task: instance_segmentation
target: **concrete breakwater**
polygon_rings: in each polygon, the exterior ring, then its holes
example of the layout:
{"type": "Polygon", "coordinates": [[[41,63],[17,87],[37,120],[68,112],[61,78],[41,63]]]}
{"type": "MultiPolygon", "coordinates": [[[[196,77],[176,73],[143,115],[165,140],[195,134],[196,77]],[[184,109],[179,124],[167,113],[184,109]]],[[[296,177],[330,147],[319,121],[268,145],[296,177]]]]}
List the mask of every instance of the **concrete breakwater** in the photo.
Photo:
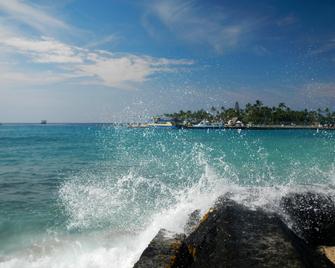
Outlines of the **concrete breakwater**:
{"type": "Polygon", "coordinates": [[[161,229],[144,251],[134,268],[163,267],[275,267],[335,267],[335,205],[331,197],[311,192],[290,194],[282,198],[280,205],[283,215],[266,211],[261,209],[253,210],[235,202],[227,196],[220,197],[214,206],[204,215],[200,218],[200,213],[197,209],[191,214],[185,228],[185,233],[177,234],[161,229]]]}
{"type": "Polygon", "coordinates": [[[335,130],[335,127],[333,126],[324,126],[306,125],[254,125],[250,126],[225,126],[226,129],[240,129],[259,130],[335,130]]]}

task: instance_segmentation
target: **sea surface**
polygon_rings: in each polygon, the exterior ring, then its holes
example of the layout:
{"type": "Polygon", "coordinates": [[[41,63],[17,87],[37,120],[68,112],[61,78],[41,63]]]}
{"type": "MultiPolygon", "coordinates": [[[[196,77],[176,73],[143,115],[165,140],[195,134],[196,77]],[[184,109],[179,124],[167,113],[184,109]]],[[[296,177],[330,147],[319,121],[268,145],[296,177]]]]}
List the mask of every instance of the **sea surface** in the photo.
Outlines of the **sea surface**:
{"type": "Polygon", "coordinates": [[[209,130],[131,129],[104,124],[54,124],[42,125],[24,124],[18,125],[2,124],[0,128],[0,267],[132,267],[144,249],[160,228],[181,232],[189,214],[195,209],[201,209],[202,213],[212,206],[218,196],[228,193],[235,200],[253,208],[259,207],[280,212],[279,201],[282,196],[290,192],[305,191],[325,192],[335,196],[335,131],[295,130],[241,130],[209,130]]]}

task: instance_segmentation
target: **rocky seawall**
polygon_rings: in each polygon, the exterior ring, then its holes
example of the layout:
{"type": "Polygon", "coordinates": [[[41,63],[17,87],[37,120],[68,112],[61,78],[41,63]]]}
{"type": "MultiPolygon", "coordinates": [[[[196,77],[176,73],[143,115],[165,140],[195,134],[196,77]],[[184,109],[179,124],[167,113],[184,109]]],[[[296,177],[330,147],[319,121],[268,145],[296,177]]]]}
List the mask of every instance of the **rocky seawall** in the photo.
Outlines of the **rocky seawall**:
{"type": "Polygon", "coordinates": [[[185,228],[185,234],[176,234],[162,228],[141,255],[134,268],[199,267],[313,267],[335,267],[335,205],[331,197],[309,192],[291,194],[281,198],[281,208],[287,217],[284,221],[282,214],[271,213],[261,209],[253,210],[235,202],[226,196],[220,197],[214,206],[204,216],[200,217],[200,211],[196,210],[191,214],[185,228]],[[290,226],[285,223],[290,221],[290,226]]]}

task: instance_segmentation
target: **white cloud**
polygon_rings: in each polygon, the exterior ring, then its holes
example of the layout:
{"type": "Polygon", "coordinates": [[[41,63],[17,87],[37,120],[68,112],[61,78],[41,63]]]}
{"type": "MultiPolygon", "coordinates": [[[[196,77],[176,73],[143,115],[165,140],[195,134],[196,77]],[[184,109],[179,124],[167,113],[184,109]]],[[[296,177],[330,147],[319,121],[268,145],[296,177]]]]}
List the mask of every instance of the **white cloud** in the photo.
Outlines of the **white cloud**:
{"type": "Polygon", "coordinates": [[[180,59],[155,58],[144,55],[118,54],[92,48],[103,44],[115,41],[117,36],[110,35],[84,47],[75,46],[61,41],[56,38],[52,38],[44,33],[49,29],[61,29],[70,28],[67,24],[52,16],[40,7],[32,5],[20,0],[0,0],[0,49],[2,58],[13,58],[13,63],[0,62],[0,68],[5,69],[0,76],[0,85],[50,84],[57,82],[70,80],[82,84],[99,84],[109,87],[130,88],[147,80],[155,74],[175,70],[180,66],[191,65],[192,61],[180,59]],[[27,30],[24,35],[19,29],[20,22],[26,24],[39,32],[33,37],[27,35],[27,30]],[[45,71],[40,74],[41,65],[45,71]],[[9,21],[15,22],[10,26],[9,21]]]}
{"type": "Polygon", "coordinates": [[[67,24],[60,20],[52,16],[47,12],[42,9],[42,7],[36,7],[27,4],[22,1],[18,0],[0,0],[0,12],[7,14],[7,19],[18,21],[27,25],[41,32],[47,32],[51,29],[65,29],[69,28],[67,24]]]}
{"type": "Polygon", "coordinates": [[[207,11],[204,16],[205,11],[200,9],[195,3],[195,1],[167,0],[161,0],[159,1],[151,1],[147,8],[147,12],[142,20],[143,26],[147,29],[150,34],[154,34],[154,28],[153,24],[150,24],[150,16],[153,16],[157,18],[172,32],[180,39],[193,43],[206,44],[219,53],[221,53],[225,50],[238,46],[243,38],[249,33],[251,28],[255,26],[255,21],[251,21],[244,18],[234,18],[221,10],[212,9],[207,11]]]}
{"type": "MultiPolygon", "coordinates": [[[[42,37],[38,39],[30,39],[22,37],[9,36],[0,39],[0,47],[4,48],[14,55],[19,53],[27,57],[28,64],[43,64],[47,63],[61,70],[58,75],[54,74],[47,81],[51,83],[74,78],[84,78],[81,82],[90,84],[96,83],[110,87],[130,88],[139,83],[143,82],[156,73],[168,72],[182,66],[193,64],[191,60],[158,58],[150,57],[145,55],[121,54],[116,54],[105,51],[97,50],[91,50],[69,45],[51,38],[46,37],[42,37]]],[[[43,77],[40,77],[42,81],[38,82],[37,76],[25,75],[21,72],[6,72],[7,79],[2,80],[1,82],[17,80],[24,84],[26,82],[40,84],[44,84],[43,77]]]]}
{"type": "Polygon", "coordinates": [[[192,61],[160,58],[154,58],[146,56],[139,56],[128,54],[129,55],[117,56],[100,59],[95,58],[95,63],[82,65],[77,66],[82,72],[89,76],[94,76],[104,84],[108,86],[127,88],[132,87],[134,83],[138,83],[143,82],[155,73],[170,71],[175,66],[192,64],[192,61]]]}
{"type": "Polygon", "coordinates": [[[114,34],[112,35],[104,36],[104,37],[98,40],[95,40],[89,43],[84,47],[88,48],[95,48],[103,45],[116,43],[121,39],[118,35],[114,34]]]}
{"type": "Polygon", "coordinates": [[[65,44],[51,38],[46,37],[42,37],[37,40],[20,37],[8,37],[0,40],[0,45],[2,45],[13,49],[21,53],[26,54],[33,58],[33,62],[46,63],[80,63],[83,61],[81,57],[76,48],[65,44]]]}

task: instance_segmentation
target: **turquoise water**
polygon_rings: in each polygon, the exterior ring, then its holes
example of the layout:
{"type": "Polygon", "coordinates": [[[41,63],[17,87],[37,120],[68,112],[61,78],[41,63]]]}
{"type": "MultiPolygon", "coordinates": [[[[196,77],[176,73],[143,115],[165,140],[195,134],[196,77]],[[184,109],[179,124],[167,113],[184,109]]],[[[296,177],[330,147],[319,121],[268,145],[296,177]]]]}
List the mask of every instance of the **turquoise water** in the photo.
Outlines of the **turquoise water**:
{"type": "Polygon", "coordinates": [[[288,192],[308,190],[325,191],[333,195],[335,188],[335,131],[293,130],[251,131],[243,130],[240,134],[235,130],[210,130],[130,129],[108,125],[83,124],[79,125],[5,125],[0,126],[0,267],[131,267],[147,244],[161,226],[174,231],[181,231],[189,213],[199,207],[204,213],[219,195],[229,192],[232,198],[249,206],[277,210],[280,197],[288,192]]]}

